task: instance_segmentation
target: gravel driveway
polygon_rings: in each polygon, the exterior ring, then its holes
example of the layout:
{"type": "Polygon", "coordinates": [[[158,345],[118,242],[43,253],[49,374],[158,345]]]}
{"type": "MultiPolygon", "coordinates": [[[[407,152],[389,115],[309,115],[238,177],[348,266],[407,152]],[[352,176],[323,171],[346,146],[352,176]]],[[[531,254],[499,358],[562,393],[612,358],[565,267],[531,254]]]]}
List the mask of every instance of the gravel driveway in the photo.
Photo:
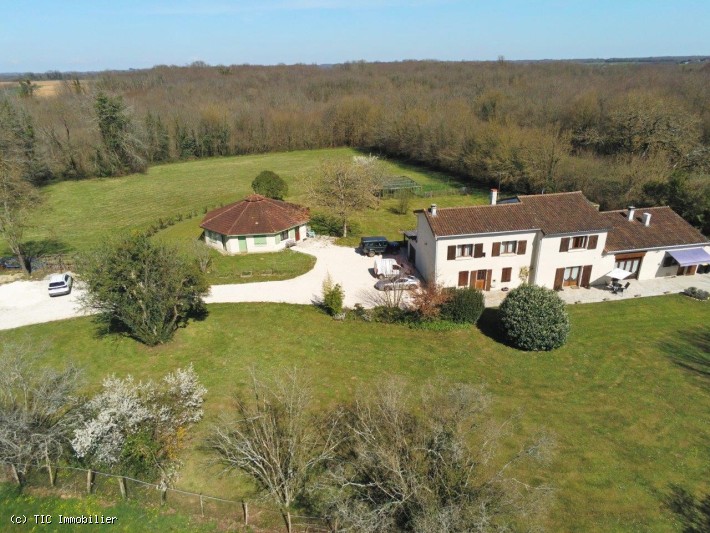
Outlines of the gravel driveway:
{"type": "MultiPolygon", "coordinates": [[[[293,250],[315,256],[317,260],[313,269],[305,274],[289,280],[212,286],[210,293],[204,300],[208,303],[248,302],[276,302],[308,305],[320,299],[323,281],[329,272],[334,283],[339,283],[344,289],[346,306],[351,307],[358,303],[370,308],[376,280],[371,272],[375,259],[359,255],[354,249],[333,245],[331,239],[320,237],[300,242],[293,250]]],[[[82,315],[76,300],[81,293],[81,288],[74,288],[71,295],[52,298],[47,295],[47,281],[21,281],[0,285],[0,330],[75,317],[82,315]]]]}
{"type": "Polygon", "coordinates": [[[334,283],[339,283],[343,288],[345,295],[345,305],[351,307],[358,303],[371,308],[370,302],[376,280],[372,273],[374,259],[358,254],[355,249],[333,245],[330,239],[320,237],[304,241],[296,246],[294,250],[315,256],[317,260],[313,269],[305,274],[289,280],[228,285],[213,285],[210,294],[204,299],[207,303],[230,302],[273,302],[303,304],[310,304],[320,299],[323,281],[329,273],[334,283]]]}
{"type": "Polygon", "coordinates": [[[0,330],[9,329],[31,324],[41,323],[70,318],[82,315],[77,302],[78,297],[82,291],[75,287],[70,295],[51,298],[48,293],[48,279],[41,281],[18,281],[6,284],[0,285],[0,330]]]}

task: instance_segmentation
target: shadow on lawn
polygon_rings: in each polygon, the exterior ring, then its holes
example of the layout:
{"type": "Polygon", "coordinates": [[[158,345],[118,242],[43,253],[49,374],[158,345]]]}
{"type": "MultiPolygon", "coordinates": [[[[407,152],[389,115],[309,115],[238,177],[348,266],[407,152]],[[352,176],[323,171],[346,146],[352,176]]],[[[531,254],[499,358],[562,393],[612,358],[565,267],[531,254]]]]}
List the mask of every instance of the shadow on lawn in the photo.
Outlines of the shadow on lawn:
{"type": "Polygon", "coordinates": [[[710,493],[697,498],[684,488],[676,485],[671,485],[671,490],[670,494],[666,496],[664,503],[667,508],[674,513],[681,524],[683,533],[705,533],[710,531],[710,493]]]}
{"type": "Polygon", "coordinates": [[[482,334],[499,343],[507,345],[507,341],[500,325],[498,308],[485,308],[477,323],[477,325],[482,334]]]}
{"type": "MultiPolygon", "coordinates": [[[[99,314],[94,317],[94,322],[97,327],[94,332],[95,338],[101,338],[114,336],[117,337],[125,337],[133,339],[139,342],[143,342],[138,336],[134,335],[130,329],[122,322],[113,317],[102,314],[99,314]]],[[[207,319],[209,315],[209,311],[206,305],[203,304],[193,309],[183,318],[176,323],[176,330],[187,328],[190,322],[201,322],[207,319]]]]}
{"type": "Polygon", "coordinates": [[[710,378],[710,328],[704,327],[700,327],[678,333],[679,334],[661,341],[660,346],[670,357],[675,364],[689,371],[706,378],[710,378]]]}

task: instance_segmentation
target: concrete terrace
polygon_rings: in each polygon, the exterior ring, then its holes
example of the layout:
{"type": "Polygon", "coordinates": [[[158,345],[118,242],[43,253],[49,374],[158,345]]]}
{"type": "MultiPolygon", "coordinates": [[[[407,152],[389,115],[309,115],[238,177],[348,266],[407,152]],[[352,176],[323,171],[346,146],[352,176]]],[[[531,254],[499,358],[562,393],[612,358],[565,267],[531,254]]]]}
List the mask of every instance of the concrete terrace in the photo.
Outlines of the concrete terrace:
{"type": "MultiPolygon", "coordinates": [[[[695,287],[710,292],[710,274],[697,274],[690,276],[671,276],[640,281],[636,280],[629,280],[631,284],[627,290],[620,294],[614,294],[603,286],[593,286],[588,289],[567,287],[558,293],[567,304],[593,303],[607,301],[614,301],[641,297],[658,296],[668,294],[679,293],[690,287],[695,287]]],[[[493,290],[485,293],[485,302],[487,307],[497,307],[502,303],[507,293],[493,290]]]]}

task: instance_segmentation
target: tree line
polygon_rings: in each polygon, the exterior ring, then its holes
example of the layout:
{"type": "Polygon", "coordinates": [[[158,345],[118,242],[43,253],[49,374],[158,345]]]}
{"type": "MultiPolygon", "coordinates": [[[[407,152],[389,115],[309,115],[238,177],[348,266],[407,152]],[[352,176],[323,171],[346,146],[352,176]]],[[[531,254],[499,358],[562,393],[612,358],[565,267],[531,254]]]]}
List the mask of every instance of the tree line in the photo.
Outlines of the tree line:
{"type": "Polygon", "coordinates": [[[697,206],[686,214],[692,223],[707,230],[710,160],[710,64],[585,64],[569,62],[533,63],[455,63],[412,61],[397,63],[349,63],[332,66],[223,66],[157,67],[141,71],[105,73],[89,81],[67,80],[61,93],[51,99],[5,92],[0,98],[0,127],[12,132],[13,142],[23,147],[25,175],[35,182],[121,174],[143,170],[152,163],[196,158],[342,146],[357,147],[442,170],[481,185],[498,185],[511,192],[533,193],[581,189],[604,208],[617,208],[628,204],[683,203],[673,195],[678,185],[666,186],[671,179],[683,182],[683,193],[701,191],[689,203],[697,206]]]}

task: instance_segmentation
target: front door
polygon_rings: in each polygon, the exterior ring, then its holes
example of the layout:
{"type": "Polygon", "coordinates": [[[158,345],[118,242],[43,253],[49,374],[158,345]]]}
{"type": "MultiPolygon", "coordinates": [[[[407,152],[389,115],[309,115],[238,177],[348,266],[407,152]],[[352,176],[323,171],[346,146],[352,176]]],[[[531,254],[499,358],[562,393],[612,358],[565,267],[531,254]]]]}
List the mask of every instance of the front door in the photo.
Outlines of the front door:
{"type": "Polygon", "coordinates": [[[475,289],[485,290],[486,286],[487,270],[479,270],[476,272],[475,283],[475,289]]]}
{"type": "Polygon", "coordinates": [[[300,227],[296,227],[295,232],[295,239],[296,241],[300,241],[300,227]]]}
{"type": "Polygon", "coordinates": [[[245,252],[247,252],[247,246],[246,237],[244,236],[240,236],[238,237],[239,251],[240,253],[245,252]]]}

